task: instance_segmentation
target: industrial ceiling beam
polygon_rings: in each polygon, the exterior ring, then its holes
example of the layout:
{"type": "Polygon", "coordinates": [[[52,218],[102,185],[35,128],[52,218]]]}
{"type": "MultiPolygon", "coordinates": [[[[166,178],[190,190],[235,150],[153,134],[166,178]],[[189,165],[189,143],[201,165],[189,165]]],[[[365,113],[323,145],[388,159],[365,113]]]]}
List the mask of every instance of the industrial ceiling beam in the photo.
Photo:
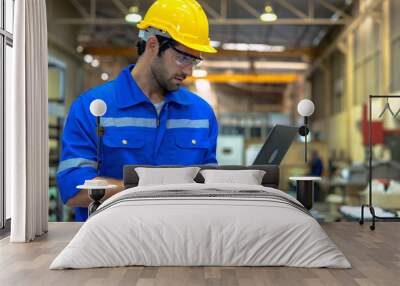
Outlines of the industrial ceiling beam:
{"type": "Polygon", "coordinates": [[[347,13],[331,4],[325,0],[319,0],[319,2],[318,3],[328,9],[340,15],[344,18],[346,19],[350,19],[351,17],[351,16],[347,14],[347,13]]]}
{"type": "MultiPolygon", "coordinates": [[[[220,50],[215,54],[209,54],[205,55],[206,59],[210,59],[215,57],[220,58],[224,57],[241,58],[281,57],[301,57],[305,56],[310,58],[314,57],[315,53],[315,49],[311,48],[301,48],[297,49],[287,49],[283,51],[277,52],[268,52],[246,51],[220,50]]],[[[102,56],[114,56],[133,57],[137,57],[137,49],[134,47],[124,47],[120,48],[112,47],[87,47],[84,49],[84,53],[93,55],[102,56]]]]}
{"type": "Polygon", "coordinates": [[[70,2],[74,7],[81,15],[83,17],[85,17],[83,18],[89,17],[89,14],[85,9],[78,1],[79,0],[70,0],[70,2]]]}
{"type": "Polygon", "coordinates": [[[192,82],[201,79],[206,80],[212,83],[227,83],[231,82],[244,83],[270,83],[274,84],[285,83],[290,83],[295,82],[299,80],[299,76],[296,74],[285,74],[281,73],[273,74],[230,74],[223,73],[221,74],[210,74],[204,77],[198,78],[193,77],[189,77],[185,80],[188,82],[192,82]]]}
{"type": "Polygon", "coordinates": [[[301,18],[307,18],[307,15],[293,5],[288,2],[285,0],[275,0],[276,3],[284,7],[297,16],[301,18]]]}
{"type": "Polygon", "coordinates": [[[281,96],[285,91],[288,85],[289,84],[283,83],[285,84],[272,84],[268,83],[265,85],[255,85],[249,86],[248,84],[242,85],[235,83],[231,83],[230,81],[230,85],[233,86],[238,89],[243,90],[254,92],[261,92],[265,94],[267,93],[270,95],[279,95],[281,96]]]}
{"type": "Polygon", "coordinates": [[[204,8],[204,10],[214,18],[221,18],[221,15],[210,6],[204,1],[202,0],[198,0],[199,4],[204,8]]]}
{"type": "Polygon", "coordinates": [[[307,73],[307,76],[310,76],[317,68],[321,66],[323,61],[333,52],[337,49],[339,43],[346,39],[347,36],[351,33],[358,27],[361,25],[366,18],[374,14],[376,8],[381,5],[383,0],[371,0],[367,8],[356,17],[352,19],[350,23],[346,26],[342,33],[332,42],[328,46],[314,62],[307,73]]]}
{"type": "Polygon", "coordinates": [[[345,25],[349,21],[340,19],[336,20],[329,18],[316,18],[312,19],[306,18],[279,18],[273,22],[264,22],[258,19],[251,18],[249,19],[244,19],[241,18],[237,19],[212,19],[208,22],[212,25],[345,25]]]}
{"type": "Polygon", "coordinates": [[[221,17],[223,18],[227,18],[227,14],[228,6],[227,0],[221,0],[220,7],[221,13],[221,17]]]}
{"type": "MultiPolygon", "coordinates": [[[[245,0],[234,0],[235,3],[255,18],[228,18],[228,0],[220,0],[220,11],[217,11],[204,0],[198,0],[204,9],[212,18],[208,20],[210,25],[284,25],[344,25],[349,22],[350,16],[338,8],[324,0],[318,0],[318,3],[324,7],[342,16],[345,19],[319,18],[314,18],[315,10],[315,0],[308,0],[308,15],[286,0],[275,0],[277,3],[300,18],[279,18],[273,22],[264,22],[259,19],[261,13],[245,0]]],[[[69,0],[84,18],[61,18],[56,21],[58,24],[69,25],[132,25],[126,22],[124,18],[96,18],[96,0],[90,0],[90,13],[87,12],[77,0],[69,0]]],[[[124,16],[127,12],[127,7],[123,4],[121,0],[112,0],[113,3],[124,16]]]]}
{"type": "Polygon", "coordinates": [[[315,12],[315,5],[314,0],[308,0],[308,17],[310,18],[314,18],[315,12]]]}
{"type": "MultiPolygon", "coordinates": [[[[210,25],[277,25],[344,25],[349,23],[349,20],[339,19],[335,20],[330,18],[316,18],[312,19],[308,18],[280,18],[273,22],[264,22],[258,19],[251,18],[247,19],[242,18],[236,19],[231,19],[216,18],[208,20],[210,25]]],[[[133,25],[128,23],[122,18],[62,18],[56,21],[57,24],[68,25],[100,25],[104,26],[111,25],[133,25]]]]}
{"type": "Polygon", "coordinates": [[[96,17],[96,0],[90,0],[90,17],[93,19],[97,18],[96,17]]]}
{"type": "Polygon", "coordinates": [[[120,11],[123,16],[125,16],[128,12],[128,8],[119,0],[112,0],[113,3],[116,8],[120,11]]]}
{"type": "Polygon", "coordinates": [[[244,9],[251,15],[257,18],[257,20],[260,16],[260,12],[256,9],[251,6],[247,1],[241,0],[235,0],[236,3],[244,9]]]}

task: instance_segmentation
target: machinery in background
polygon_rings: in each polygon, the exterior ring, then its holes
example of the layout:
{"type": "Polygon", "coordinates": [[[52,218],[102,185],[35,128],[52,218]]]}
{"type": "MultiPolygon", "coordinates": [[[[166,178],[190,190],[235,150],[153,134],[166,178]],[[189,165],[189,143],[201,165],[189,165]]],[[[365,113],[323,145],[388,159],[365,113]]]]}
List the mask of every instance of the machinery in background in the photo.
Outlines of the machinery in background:
{"type": "MultiPolygon", "coordinates": [[[[391,156],[391,160],[395,161],[400,163],[400,148],[397,147],[400,146],[400,128],[396,129],[385,129],[383,120],[372,120],[371,125],[373,132],[372,131],[371,142],[372,146],[380,145],[384,145],[390,150],[391,156]]],[[[368,120],[368,105],[364,103],[362,112],[361,129],[363,141],[363,145],[365,148],[366,159],[368,157],[369,148],[368,150],[369,143],[368,120]]],[[[374,159],[374,153],[373,156],[374,159]]]]}
{"type": "Polygon", "coordinates": [[[217,142],[217,158],[219,165],[243,165],[244,161],[244,137],[241,135],[219,135],[217,142]]]}
{"type": "Polygon", "coordinates": [[[66,64],[57,58],[49,54],[49,61],[48,65],[49,79],[48,93],[49,97],[48,101],[49,139],[49,221],[74,221],[74,214],[72,209],[64,205],[61,200],[56,180],[56,175],[61,154],[61,136],[64,124],[65,116],[65,78],[66,64]]]}

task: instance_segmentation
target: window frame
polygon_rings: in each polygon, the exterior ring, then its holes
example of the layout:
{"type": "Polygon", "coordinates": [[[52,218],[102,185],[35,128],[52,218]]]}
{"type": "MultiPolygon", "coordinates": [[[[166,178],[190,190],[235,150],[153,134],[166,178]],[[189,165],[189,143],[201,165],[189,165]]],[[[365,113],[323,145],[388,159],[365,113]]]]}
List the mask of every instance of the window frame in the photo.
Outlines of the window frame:
{"type": "MultiPolygon", "coordinates": [[[[1,62],[0,71],[0,237],[2,237],[9,234],[10,230],[11,218],[7,219],[6,214],[6,202],[5,175],[4,173],[5,169],[5,144],[4,140],[5,138],[4,134],[5,128],[5,101],[6,83],[5,79],[6,71],[6,46],[13,48],[13,34],[6,30],[6,20],[5,10],[6,0],[0,0],[0,11],[1,15],[0,28],[0,64],[1,62]]],[[[15,0],[10,0],[14,3],[11,4],[15,6],[15,0]]]]}

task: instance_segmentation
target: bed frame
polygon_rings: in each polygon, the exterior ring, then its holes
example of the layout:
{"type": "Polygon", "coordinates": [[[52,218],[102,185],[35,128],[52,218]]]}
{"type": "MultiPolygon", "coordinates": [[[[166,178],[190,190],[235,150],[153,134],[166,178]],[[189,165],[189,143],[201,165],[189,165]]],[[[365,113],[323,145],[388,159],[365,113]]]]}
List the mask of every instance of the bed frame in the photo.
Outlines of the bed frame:
{"type": "MultiPolygon", "coordinates": [[[[203,169],[208,169],[231,170],[245,170],[254,169],[267,171],[262,180],[262,185],[266,187],[278,188],[279,184],[279,165],[255,165],[249,166],[227,165],[194,165],[203,169]]],[[[184,167],[182,166],[160,166],[138,165],[125,165],[123,171],[123,175],[124,187],[125,189],[137,186],[139,179],[138,175],[135,170],[136,167],[147,167],[151,168],[169,167],[184,167]]],[[[204,183],[204,179],[200,173],[193,179],[198,183],[204,183]]]]}

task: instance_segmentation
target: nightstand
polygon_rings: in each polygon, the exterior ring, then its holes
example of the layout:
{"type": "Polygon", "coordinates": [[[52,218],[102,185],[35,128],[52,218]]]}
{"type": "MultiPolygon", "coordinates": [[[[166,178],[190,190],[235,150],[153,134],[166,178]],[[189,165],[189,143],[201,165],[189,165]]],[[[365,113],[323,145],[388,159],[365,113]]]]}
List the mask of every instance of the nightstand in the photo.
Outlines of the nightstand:
{"type": "Polygon", "coordinates": [[[315,181],[320,181],[322,177],[305,176],[301,176],[303,177],[290,177],[289,179],[293,181],[296,181],[296,187],[297,199],[301,204],[302,202],[303,206],[309,210],[312,208],[313,204],[314,191],[314,187],[315,181]]]}

